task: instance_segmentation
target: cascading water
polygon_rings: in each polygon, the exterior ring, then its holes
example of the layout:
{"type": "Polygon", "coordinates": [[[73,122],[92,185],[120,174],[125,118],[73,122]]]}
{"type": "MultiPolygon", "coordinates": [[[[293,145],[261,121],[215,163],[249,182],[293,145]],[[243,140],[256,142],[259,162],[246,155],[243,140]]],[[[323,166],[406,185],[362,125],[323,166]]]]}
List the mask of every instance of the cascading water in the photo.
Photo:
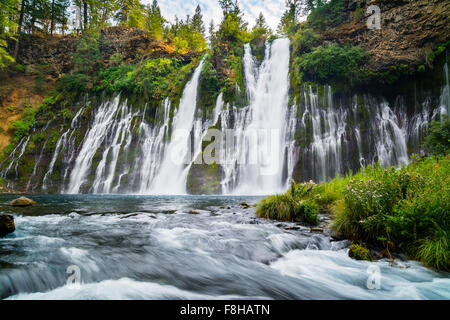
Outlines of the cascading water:
{"type": "Polygon", "coordinates": [[[345,119],[347,112],[343,110],[336,111],[333,106],[331,87],[326,87],[326,104],[327,108],[321,109],[319,106],[319,99],[318,94],[314,93],[311,87],[309,87],[309,94],[305,89],[305,95],[306,109],[303,115],[302,122],[302,126],[308,126],[307,121],[309,120],[312,133],[312,142],[310,148],[312,156],[313,171],[316,178],[320,181],[324,181],[335,172],[341,172],[342,156],[341,143],[342,145],[342,138],[345,132],[345,119]]]}
{"type": "MultiPolygon", "coordinates": [[[[134,177],[139,179],[138,193],[145,194],[149,190],[158,170],[162,160],[169,128],[171,104],[168,98],[163,102],[163,121],[161,126],[156,126],[152,129],[142,118],[142,120],[139,126],[139,140],[138,145],[141,146],[139,156],[135,158],[134,168],[142,167],[134,177]]],[[[129,167],[119,179],[129,171],[129,167]]]]}
{"type": "Polygon", "coordinates": [[[102,104],[96,114],[92,127],[87,134],[82,147],[75,161],[75,164],[70,176],[69,188],[66,193],[73,194],[79,193],[82,186],[85,182],[88,174],[91,168],[93,158],[99,148],[105,140],[107,136],[112,130],[115,123],[114,119],[118,112],[119,107],[124,107],[124,105],[120,103],[120,97],[118,96],[111,101],[108,101],[102,104]]]}
{"type": "Polygon", "coordinates": [[[203,65],[203,60],[195,71],[192,78],[187,84],[184,90],[179,106],[178,111],[174,117],[172,125],[172,135],[171,140],[166,148],[162,162],[157,175],[152,186],[149,191],[153,194],[186,194],[186,184],[187,172],[186,167],[192,154],[189,145],[190,133],[194,124],[194,118],[197,102],[198,85],[203,65]]]}
{"type": "Polygon", "coordinates": [[[441,115],[445,115],[450,116],[450,95],[449,76],[449,72],[448,63],[445,63],[444,68],[444,73],[445,83],[443,88],[442,91],[440,103],[441,109],[441,115]]]}
{"type": "Polygon", "coordinates": [[[283,191],[286,182],[283,178],[283,171],[286,148],[286,132],[289,126],[288,113],[289,72],[290,44],[288,39],[279,39],[270,44],[266,45],[265,59],[259,67],[252,54],[250,45],[246,45],[243,61],[246,88],[249,106],[240,110],[236,108],[226,111],[222,118],[222,128],[234,129],[233,137],[224,137],[225,145],[221,153],[222,162],[224,169],[224,177],[222,184],[224,191],[236,194],[265,194],[283,191]],[[234,117],[234,127],[230,128],[227,118],[229,117],[231,112],[234,117]],[[234,140],[230,145],[230,140],[234,140]]]}
{"type": "Polygon", "coordinates": [[[394,164],[400,165],[404,164],[408,164],[409,160],[407,150],[406,135],[405,131],[399,125],[397,117],[386,103],[380,105],[376,120],[379,136],[376,145],[379,163],[384,167],[394,164]]]}

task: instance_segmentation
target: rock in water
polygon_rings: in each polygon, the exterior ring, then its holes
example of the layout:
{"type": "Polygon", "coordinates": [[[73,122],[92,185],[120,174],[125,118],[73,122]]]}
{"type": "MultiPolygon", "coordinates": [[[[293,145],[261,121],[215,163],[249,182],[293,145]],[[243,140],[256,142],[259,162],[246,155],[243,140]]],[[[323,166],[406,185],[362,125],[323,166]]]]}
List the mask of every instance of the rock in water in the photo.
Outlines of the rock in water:
{"type": "Polygon", "coordinates": [[[200,214],[200,211],[196,210],[191,210],[190,209],[189,214],[196,215],[200,214]]]}
{"type": "Polygon", "coordinates": [[[250,205],[246,204],[248,203],[243,202],[242,204],[241,202],[241,206],[243,209],[247,209],[250,208],[250,205]]]}
{"type": "Polygon", "coordinates": [[[23,207],[34,205],[36,204],[36,202],[32,200],[25,197],[21,197],[19,198],[14,200],[10,202],[10,205],[14,206],[23,207]]]}
{"type": "Polygon", "coordinates": [[[0,236],[2,236],[6,235],[15,231],[15,227],[14,220],[13,216],[8,214],[0,214],[0,236]]]}

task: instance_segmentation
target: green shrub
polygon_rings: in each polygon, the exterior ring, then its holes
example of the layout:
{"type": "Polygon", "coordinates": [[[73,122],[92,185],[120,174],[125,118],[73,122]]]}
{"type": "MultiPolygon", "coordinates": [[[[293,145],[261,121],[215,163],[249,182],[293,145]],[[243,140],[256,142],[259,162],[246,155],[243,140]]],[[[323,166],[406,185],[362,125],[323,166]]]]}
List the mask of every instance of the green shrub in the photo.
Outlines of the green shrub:
{"type": "Polygon", "coordinates": [[[308,28],[304,29],[304,28],[298,30],[294,36],[292,40],[292,44],[293,52],[298,55],[304,54],[309,52],[320,43],[320,37],[311,29],[308,28]]]}
{"type": "Polygon", "coordinates": [[[301,75],[303,74],[306,80],[315,80],[324,83],[330,83],[342,81],[360,81],[364,73],[362,69],[366,61],[366,55],[365,50],[357,46],[345,45],[340,45],[333,43],[329,45],[323,45],[315,48],[312,52],[304,54],[302,57],[297,58],[295,63],[297,70],[297,74],[301,75]]]}
{"type": "Polygon", "coordinates": [[[91,31],[87,32],[84,32],[82,37],[78,41],[76,50],[73,55],[73,59],[74,67],[75,71],[83,73],[87,75],[91,75],[95,73],[98,69],[100,65],[101,55],[99,47],[99,43],[100,33],[96,31],[91,31]]]}
{"type": "Polygon", "coordinates": [[[316,225],[319,221],[319,207],[315,202],[314,200],[310,199],[306,200],[304,200],[297,202],[295,206],[294,217],[300,220],[310,224],[316,225]]]}
{"type": "Polygon", "coordinates": [[[450,119],[445,116],[442,122],[432,122],[429,127],[427,134],[424,140],[423,146],[427,153],[431,155],[445,155],[450,153],[450,119]]]}
{"type": "Polygon", "coordinates": [[[179,60],[174,58],[159,58],[155,59],[148,59],[139,64],[133,65],[112,66],[101,72],[100,76],[101,82],[93,89],[99,91],[133,93],[157,100],[161,100],[170,94],[173,97],[179,97],[186,81],[197,61],[191,63],[186,65],[179,60]]]}
{"type": "Polygon", "coordinates": [[[12,131],[14,134],[17,142],[22,138],[28,135],[35,122],[35,115],[38,110],[33,108],[29,106],[25,108],[20,120],[13,121],[11,122],[9,127],[12,131]]]}
{"type": "Polygon", "coordinates": [[[61,92],[71,92],[82,93],[87,92],[88,88],[89,85],[91,80],[90,77],[84,74],[80,73],[75,73],[73,74],[67,74],[60,78],[57,84],[57,90],[61,92]]]}

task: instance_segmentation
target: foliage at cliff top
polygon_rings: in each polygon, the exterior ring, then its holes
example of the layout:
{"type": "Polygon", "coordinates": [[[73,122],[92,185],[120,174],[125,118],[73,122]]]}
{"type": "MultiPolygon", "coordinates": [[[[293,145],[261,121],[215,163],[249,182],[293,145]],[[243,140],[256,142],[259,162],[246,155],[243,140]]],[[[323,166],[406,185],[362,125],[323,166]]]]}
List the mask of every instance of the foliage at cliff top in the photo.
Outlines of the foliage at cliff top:
{"type": "Polygon", "coordinates": [[[310,53],[306,53],[296,59],[295,66],[297,72],[297,76],[302,79],[316,81],[320,83],[337,83],[340,81],[348,81],[351,83],[359,83],[363,79],[365,74],[363,68],[367,58],[365,51],[361,48],[357,46],[347,45],[339,45],[333,42],[332,44],[319,46],[313,49],[310,53]]]}
{"type": "Polygon", "coordinates": [[[346,4],[344,0],[286,0],[286,10],[282,17],[278,28],[278,32],[286,35],[292,37],[304,23],[300,23],[300,16],[308,16],[306,23],[308,27],[312,28],[316,31],[322,31],[327,28],[332,28],[344,22],[347,17],[346,8],[346,4]]]}
{"type": "Polygon", "coordinates": [[[159,58],[157,59],[148,59],[139,64],[131,65],[113,66],[101,72],[100,75],[101,80],[98,85],[93,88],[96,91],[106,91],[112,93],[116,92],[131,93],[142,95],[147,99],[161,100],[169,96],[177,101],[181,96],[182,89],[189,78],[192,70],[197,64],[197,59],[189,64],[185,64],[181,61],[175,58],[159,58]]]}

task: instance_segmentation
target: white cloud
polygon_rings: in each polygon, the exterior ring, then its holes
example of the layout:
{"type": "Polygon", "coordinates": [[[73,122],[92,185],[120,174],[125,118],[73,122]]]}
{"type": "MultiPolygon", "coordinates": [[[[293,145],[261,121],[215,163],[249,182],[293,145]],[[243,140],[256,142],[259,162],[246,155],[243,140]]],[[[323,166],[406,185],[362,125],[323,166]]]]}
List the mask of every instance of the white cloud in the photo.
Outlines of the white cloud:
{"type": "MultiPolygon", "coordinates": [[[[197,5],[200,5],[203,13],[205,25],[208,26],[211,20],[213,20],[216,26],[221,22],[223,15],[217,0],[158,0],[163,16],[168,20],[173,21],[176,15],[179,18],[185,18],[188,13],[191,17],[193,14],[197,5]]],[[[252,27],[260,12],[262,12],[266,18],[268,24],[272,29],[276,30],[280,20],[281,16],[285,9],[284,0],[240,0],[240,5],[244,14],[244,19],[248,22],[250,27],[252,27]]],[[[142,0],[143,3],[147,4],[152,2],[152,0],[142,0]]]]}

